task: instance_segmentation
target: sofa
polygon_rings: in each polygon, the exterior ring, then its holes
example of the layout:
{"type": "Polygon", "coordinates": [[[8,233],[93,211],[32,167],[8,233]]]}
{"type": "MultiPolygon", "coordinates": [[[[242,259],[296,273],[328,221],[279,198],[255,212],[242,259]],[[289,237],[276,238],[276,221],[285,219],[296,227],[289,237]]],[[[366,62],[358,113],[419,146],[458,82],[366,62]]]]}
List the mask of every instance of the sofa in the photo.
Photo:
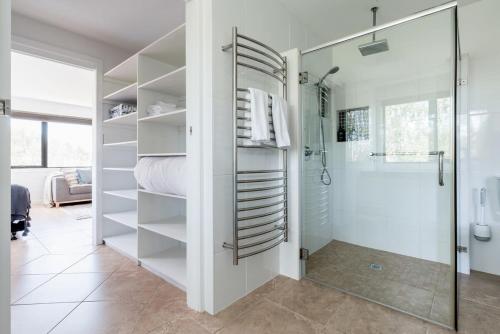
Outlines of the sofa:
{"type": "Polygon", "coordinates": [[[92,200],[92,184],[78,184],[70,185],[64,175],[58,175],[52,177],[51,183],[52,193],[52,200],[55,206],[59,208],[60,204],[82,202],[87,202],[92,200]]]}

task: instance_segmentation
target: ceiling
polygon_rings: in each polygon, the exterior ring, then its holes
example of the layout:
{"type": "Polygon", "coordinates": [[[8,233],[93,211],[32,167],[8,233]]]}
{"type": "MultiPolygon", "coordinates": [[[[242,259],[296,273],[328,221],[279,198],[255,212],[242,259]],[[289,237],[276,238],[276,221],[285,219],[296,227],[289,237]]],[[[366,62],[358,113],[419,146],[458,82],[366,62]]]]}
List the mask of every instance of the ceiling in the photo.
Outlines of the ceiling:
{"type": "MultiPolygon", "coordinates": [[[[377,24],[381,24],[405,17],[414,13],[448,2],[449,0],[343,0],[279,0],[287,9],[311,29],[317,35],[321,42],[326,42],[368,29],[372,24],[372,14],[370,9],[375,6],[379,7],[377,14],[377,24]]],[[[462,0],[462,2],[469,2],[472,0],[462,0]]]]}
{"type": "Polygon", "coordinates": [[[152,42],[185,21],[185,0],[73,0],[69,1],[51,0],[12,0],[13,12],[93,39],[98,40],[125,50],[135,52],[152,42]]]}

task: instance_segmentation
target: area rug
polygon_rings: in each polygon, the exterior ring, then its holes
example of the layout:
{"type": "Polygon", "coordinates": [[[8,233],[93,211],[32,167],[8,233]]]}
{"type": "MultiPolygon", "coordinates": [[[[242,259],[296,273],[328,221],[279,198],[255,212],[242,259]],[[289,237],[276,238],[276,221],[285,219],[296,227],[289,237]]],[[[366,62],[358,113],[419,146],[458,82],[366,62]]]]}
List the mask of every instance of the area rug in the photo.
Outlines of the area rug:
{"type": "Polygon", "coordinates": [[[87,204],[69,205],[62,206],[60,207],[66,214],[70,215],[73,219],[78,220],[91,219],[92,217],[92,204],[88,203],[87,204]]]}

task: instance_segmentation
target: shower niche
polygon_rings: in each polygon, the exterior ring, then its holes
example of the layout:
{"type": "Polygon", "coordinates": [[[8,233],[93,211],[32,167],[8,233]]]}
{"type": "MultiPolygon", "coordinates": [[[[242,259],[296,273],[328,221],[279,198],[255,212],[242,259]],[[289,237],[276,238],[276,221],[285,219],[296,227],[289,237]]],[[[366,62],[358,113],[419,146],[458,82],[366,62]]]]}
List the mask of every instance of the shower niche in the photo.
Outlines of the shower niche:
{"type": "Polygon", "coordinates": [[[337,128],[337,142],[360,141],[369,140],[369,107],[364,107],[355,108],[339,110],[337,112],[338,117],[337,128]]]}

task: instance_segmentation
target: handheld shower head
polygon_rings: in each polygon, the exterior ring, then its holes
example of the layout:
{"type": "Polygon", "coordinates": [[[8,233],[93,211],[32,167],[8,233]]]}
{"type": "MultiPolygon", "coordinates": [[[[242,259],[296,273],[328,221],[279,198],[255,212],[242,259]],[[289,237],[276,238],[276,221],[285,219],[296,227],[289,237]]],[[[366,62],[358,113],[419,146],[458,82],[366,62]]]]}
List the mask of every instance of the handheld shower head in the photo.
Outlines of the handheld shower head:
{"type": "Polygon", "coordinates": [[[329,75],[337,73],[339,71],[339,67],[337,66],[336,66],[332,68],[322,77],[321,78],[318,82],[318,85],[321,85],[324,80],[329,75]]]}

